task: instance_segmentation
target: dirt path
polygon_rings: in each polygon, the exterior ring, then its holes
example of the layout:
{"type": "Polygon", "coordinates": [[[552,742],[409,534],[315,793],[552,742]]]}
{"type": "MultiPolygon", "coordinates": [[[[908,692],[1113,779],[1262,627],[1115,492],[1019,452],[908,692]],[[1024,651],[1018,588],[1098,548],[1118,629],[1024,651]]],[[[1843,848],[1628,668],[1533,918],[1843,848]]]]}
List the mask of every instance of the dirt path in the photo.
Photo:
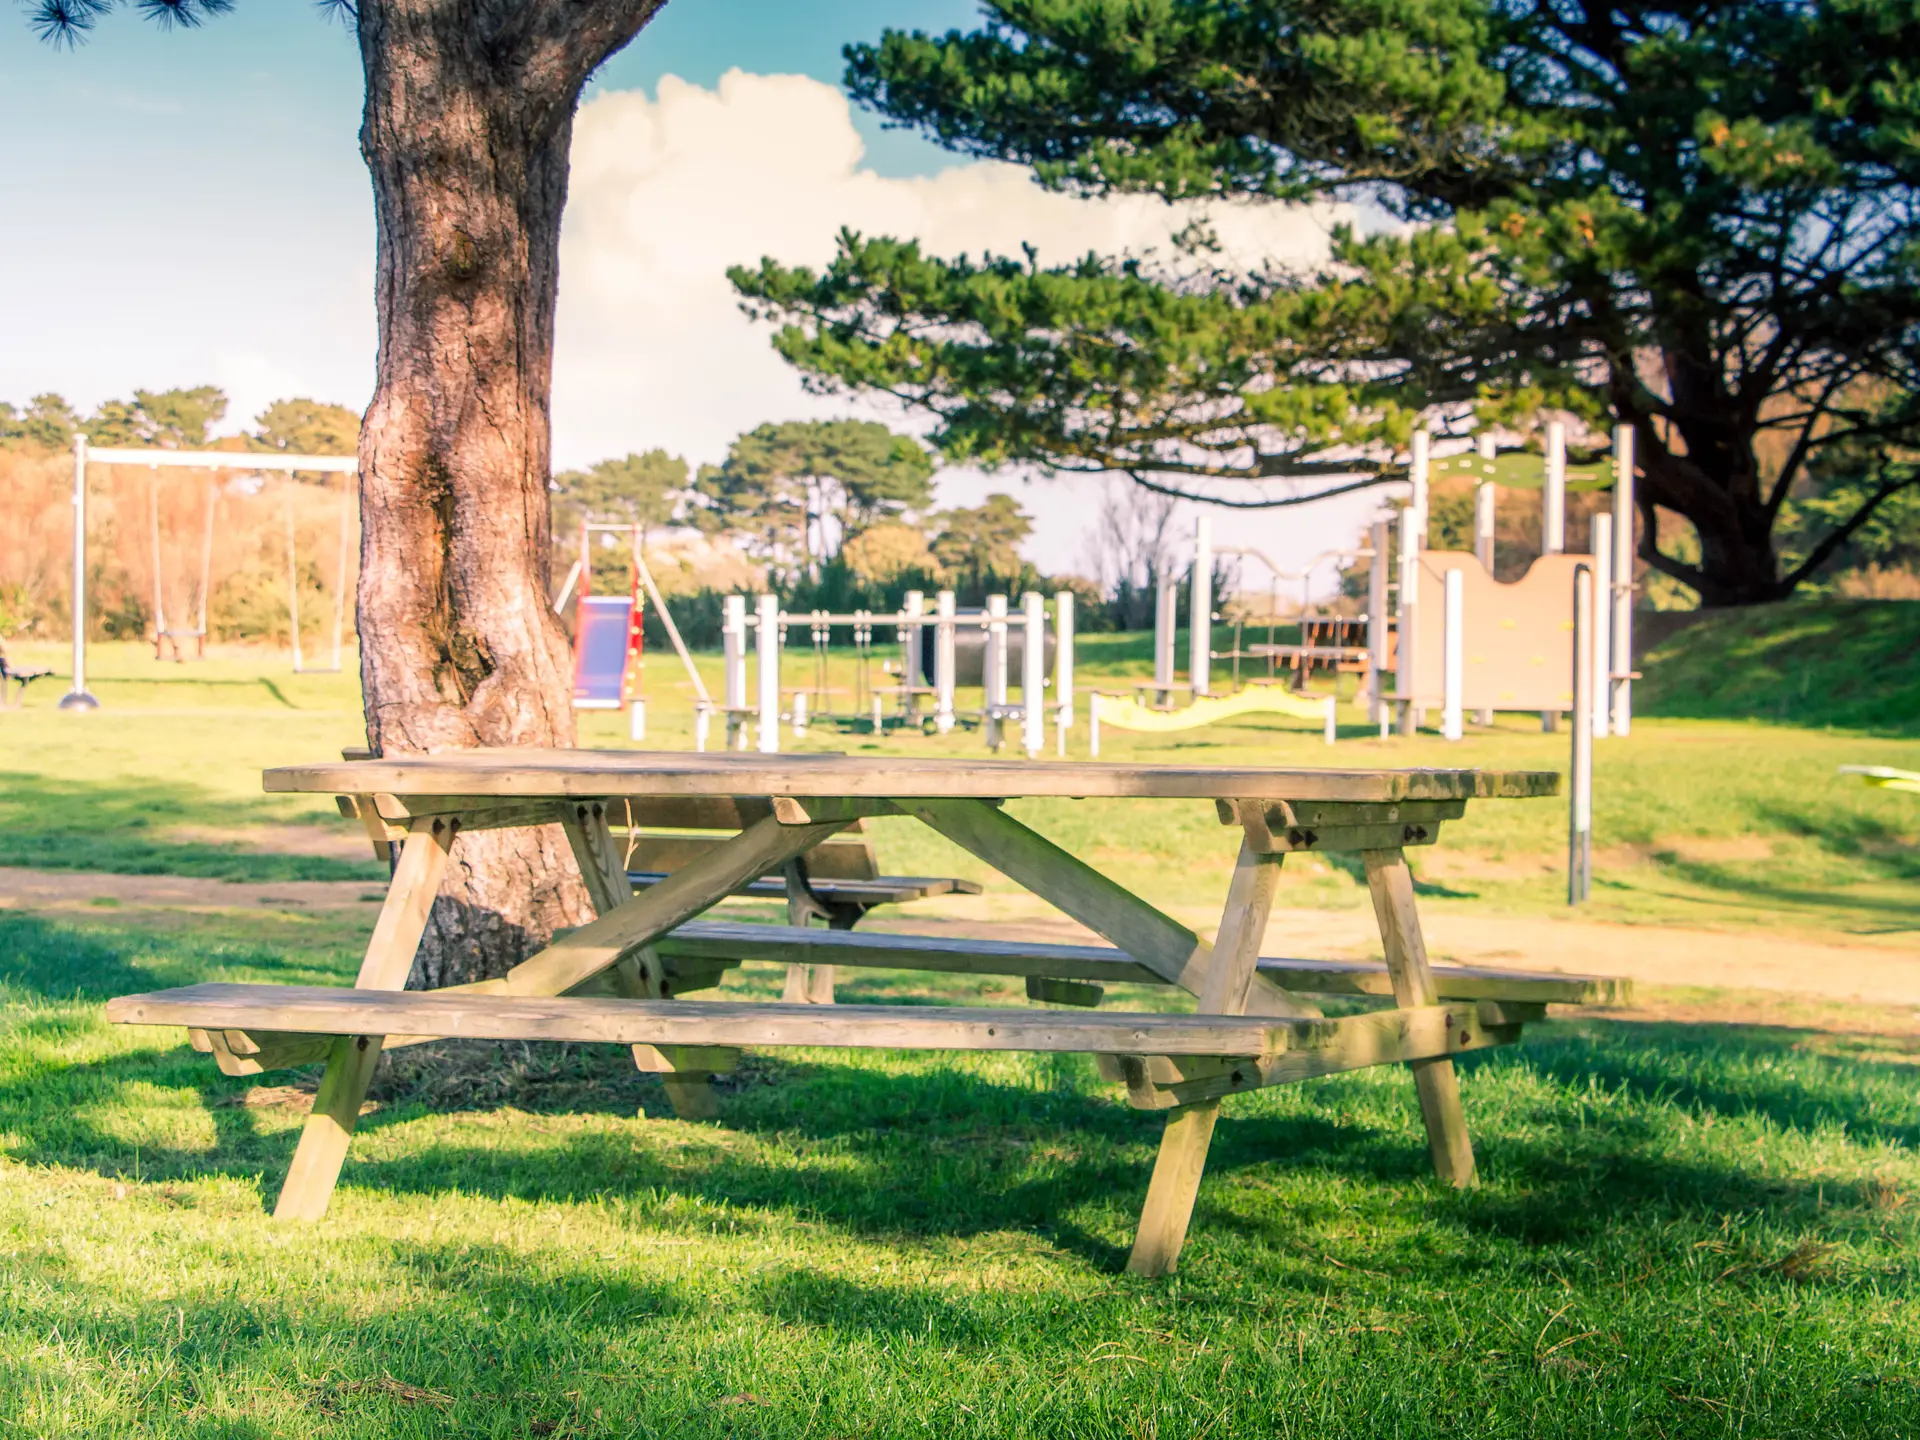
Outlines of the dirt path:
{"type": "MultiPolygon", "coordinates": [[[[1573,918],[1487,915],[1430,906],[1425,919],[1430,951],[1436,960],[1624,977],[1661,991],[1715,990],[1797,997],[1911,1012],[1920,1007],[1920,953],[1873,943],[1598,922],[1573,918]]],[[[0,868],[0,908],[54,911],[112,907],[124,910],[349,912],[370,919],[382,894],[378,882],[249,882],[0,868]]],[[[912,913],[876,918],[871,927],[1082,944],[1097,938],[1029,896],[997,894],[929,902],[912,913]]],[[[1379,954],[1370,910],[1356,909],[1288,909],[1274,913],[1263,948],[1266,954],[1344,958],[1379,954]]],[[[1212,918],[1195,910],[1178,917],[1205,932],[1212,918]]]]}
{"type": "Polygon", "coordinates": [[[108,908],[199,911],[243,909],[266,910],[359,910],[371,917],[383,897],[384,886],[379,881],[303,882],[296,881],[242,882],[169,876],[127,875],[81,871],[48,871],[0,867],[0,907],[40,911],[108,908]]]}

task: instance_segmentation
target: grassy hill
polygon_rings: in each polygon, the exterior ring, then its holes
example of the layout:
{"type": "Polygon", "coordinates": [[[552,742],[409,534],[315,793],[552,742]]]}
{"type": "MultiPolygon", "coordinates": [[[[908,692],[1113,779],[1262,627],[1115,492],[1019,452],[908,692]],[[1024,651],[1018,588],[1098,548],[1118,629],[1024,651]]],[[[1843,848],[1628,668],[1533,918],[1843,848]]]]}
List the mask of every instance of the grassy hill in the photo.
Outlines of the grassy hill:
{"type": "Polygon", "coordinates": [[[1778,723],[1909,733],[1920,731],[1920,603],[1823,599],[1702,613],[1661,637],[1651,617],[1635,617],[1649,634],[1638,663],[1645,677],[1635,688],[1636,712],[1677,718],[1758,719],[1778,723]]]}

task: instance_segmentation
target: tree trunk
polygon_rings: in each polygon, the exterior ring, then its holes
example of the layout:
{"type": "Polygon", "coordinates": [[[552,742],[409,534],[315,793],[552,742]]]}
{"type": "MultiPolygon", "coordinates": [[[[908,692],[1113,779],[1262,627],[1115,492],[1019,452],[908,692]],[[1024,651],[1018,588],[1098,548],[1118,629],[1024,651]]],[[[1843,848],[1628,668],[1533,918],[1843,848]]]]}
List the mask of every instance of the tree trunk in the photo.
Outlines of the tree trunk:
{"type": "MultiPolygon", "coordinates": [[[[574,741],[569,644],[550,604],[549,406],[560,222],[566,194],[572,117],[586,77],[645,24],[658,0],[360,0],[357,22],[367,86],[361,143],[376,197],[379,346],[376,389],[360,435],[362,562],[357,607],[368,740],[377,754],[426,753],[481,746],[570,746],[574,741]]],[[[591,912],[559,828],[534,832],[481,832],[460,837],[410,984],[442,985],[497,974],[591,912]]]]}

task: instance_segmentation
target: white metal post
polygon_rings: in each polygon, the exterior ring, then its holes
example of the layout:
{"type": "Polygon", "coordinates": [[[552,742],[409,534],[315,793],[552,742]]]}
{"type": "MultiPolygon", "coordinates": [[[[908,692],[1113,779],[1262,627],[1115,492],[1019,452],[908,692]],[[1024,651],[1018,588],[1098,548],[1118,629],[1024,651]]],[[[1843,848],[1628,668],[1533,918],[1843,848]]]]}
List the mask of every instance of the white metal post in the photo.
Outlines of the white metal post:
{"type": "Polygon", "coordinates": [[[1464,607],[1464,575],[1458,568],[1451,568],[1445,573],[1443,623],[1443,693],[1442,732],[1445,739],[1457,741],[1463,736],[1463,709],[1464,659],[1463,655],[1464,607]]]}
{"type": "Polygon", "coordinates": [[[1022,675],[1022,714],[1023,742],[1029,757],[1036,757],[1044,745],[1045,717],[1045,599],[1039,591],[1027,591],[1022,598],[1024,626],[1022,675]]]}
{"type": "Polygon", "coordinates": [[[1430,456],[1431,435],[1422,428],[1412,435],[1409,473],[1412,486],[1410,507],[1416,515],[1416,531],[1418,547],[1423,550],[1428,547],[1429,488],[1431,463],[1430,456]]]}
{"type": "Polygon", "coordinates": [[[1175,620],[1175,580],[1164,572],[1159,578],[1156,589],[1154,671],[1155,705],[1170,706],[1174,674],[1175,620]]]}
{"type": "Polygon", "coordinates": [[[1055,620],[1056,650],[1054,679],[1057,753],[1063,758],[1066,753],[1066,736],[1074,721],[1074,660],[1075,626],[1074,596],[1069,590],[1055,593],[1055,620]]]}
{"type": "Polygon", "coordinates": [[[1546,459],[1543,498],[1541,550],[1545,554],[1564,553],[1566,528],[1565,519],[1566,446],[1564,422],[1555,420],[1548,423],[1546,433],[1546,459]]]}
{"type": "Polygon", "coordinates": [[[1582,564],[1575,569],[1573,656],[1574,681],[1569,832],[1569,904],[1577,904],[1589,898],[1591,878],[1592,780],[1592,741],[1591,718],[1593,579],[1592,567],[1582,564]]]}
{"type": "Polygon", "coordinates": [[[760,753],[779,753],[779,668],[780,630],[778,598],[769,594],[758,596],[756,605],[757,621],[758,749],[760,753]]]}
{"type": "Polygon", "coordinates": [[[1001,717],[1007,694],[1007,597],[1003,595],[989,595],[986,604],[987,621],[983,668],[983,680],[986,738],[990,747],[997,750],[1002,742],[1001,717]]]}
{"type": "Polygon", "coordinates": [[[74,435],[73,532],[72,557],[72,678],[69,692],[59,701],[59,708],[66,710],[93,710],[99,708],[99,701],[86,688],[86,633],[87,611],[86,586],[86,501],[88,441],[83,432],[74,435]]]}
{"type": "Polygon", "coordinates": [[[956,641],[955,630],[956,600],[954,592],[944,589],[937,594],[935,665],[935,711],[936,727],[939,733],[949,733],[955,724],[956,661],[955,647],[956,641]]]}
{"type": "Polygon", "coordinates": [[[1596,596],[1592,630],[1592,733],[1595,740],[1609,735],[1610,606],[1605,601],[1608,577],[1611,573],[1611,518],[1603,513],[1592,516],[1592,549],[1596,596]]]}
{"type": "Polygon", "coordinates": [[[1377,520],[1371,526],[1372,557],[1369,565],[1367,606],[1369,657],[1368,693],[1374,723],[1385,726],[1389,718],[1389,704],[1386,692],[1389,612],[1388,605],[1388,558],[1390,527],[1386,520],[1377,520]]]}
{"type": "Polygon", "coordinates": [[[1635,551],[1634,536],[1635,502],[1634,430],[1629,424],[1615,427],[1613,442],[1615,484],[1613,502],[1613,570],[1611,587],[1612,619],[1610,627],[1611,656],[1610,677],[1613,734],[1625,737],[1630,733],[1631,719],[1633,592],[1635,551]]]}
{"type": "Polygon", "coordinates": [[[922,626],[917,619],[924,612],[924,596],[922,591],[914,590],[905,593],[902,606],[903,615],[913,618],[899,628],[903,651],[901,676],[903,713],[911,718],[917,711],[919,702],[918,690],[924,685],[921,658],[922,626]]]}
{"type": "Polygon", "coordinates": [[[1416,679],[1415,662],[1419,575],[1418,516],[1410,506],[1401,512],[1396,670],[1396,702],[1399,707],[1399,729],[1401,734],[1411,736],[1418,730],[1414,690],[1416,679]]]}
{"type": "MultiPolygon", "coordinates": [[[[1494,574],[1496,558],[1495,538],[1496,518],[1496,485],[1489,479],[1480,483],[1476,489],[1475,520],[1475,554],[1490,577],[1494,574]]],[[[1493,453],[1493,436],[1484,433],[1480,438],[1480,453],[1483,459],[1491,461],[1493,453]]],[[[1476,724],[1491,726],[1494,718],[1491,708],[1483,708],[1476,713],[1476,724]]]]}
{"type": "Polygon", "coordinates": [[[1194,569],[1190,592],[1190,677],[1192,692],[1195,699],[1210,693],[1211,627],[1212,617],[1212,573],[1213,554],[1210,516],[1201,513],[1196,520],[1194,569]]]}
{"type": "Polygon", "coordinates": [[[1475,555],[1490,576],[1494,573],[1496,557],[1495,540],[1496,518],[1496,488],[1492,481],[1483,481],[1475,489],[1475,555]]]}
{"type": "Polygon", "coordinates": [[[744,749],[745,722],[743,712],[746,705],[746,623],[745,597],[730,594],[723,599],[723,700],[727,750],[744,749]]]}

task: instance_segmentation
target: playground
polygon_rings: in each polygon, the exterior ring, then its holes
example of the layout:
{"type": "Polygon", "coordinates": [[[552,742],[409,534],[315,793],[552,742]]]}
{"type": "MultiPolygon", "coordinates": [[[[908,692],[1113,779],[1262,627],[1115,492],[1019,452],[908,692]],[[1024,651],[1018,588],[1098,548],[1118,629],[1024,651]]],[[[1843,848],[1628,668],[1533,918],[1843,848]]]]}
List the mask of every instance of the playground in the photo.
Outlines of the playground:
{"type": "MultiPolygon", "coordinates": [[[[343,674],[290,674],[284,654],[222,650],[180,666],[132,643],[91,648],[95,716],[60,716],[57,678],[0,717],[11,870],[0,871],[6,1021],[0,1203],[15,1272],[0,1357],[15,1416],[39,1433],[282,1434],[316,1414],[343,1434],[896,1434],[906,1414],[958,1434],[1132,1433],[1116,1417],[1154,1415],[1159,1434],[1270,1432],[1283,1412],[1348,1432],[1505,1433],[1550,1404],[1561,1434],[1903,1434],[1920,1368],[1910,1296],[1920,1199],[1910,1081],[1920,1042],[1914,799],[1837,773],[1844,764],[1920,768],[1897,685],[1877,696],[1846,680],[1912,649],[1904,607],[1805,608],[1758,638],[1726,616],[1669,640],[1648,662],[1632,736],[1595,741],[1593,896],[1567,906],[1565,805],[1484,805],[1413,865],[1436,961],[1619,974],[1637,982],[1629,1009],[1581,1011],[1460,1066],[1483,1185],[1449,1194],[1424,1173],[1413,1093],[1391,1067],[1242,1097],[1214,1149],[1186,1268],[1170,1283],[1117,1275],[1158,1125],[1119,1104],[1083,1057],[800,1049],[748,1060],[716,1085],[724,1127],[676,1120],[661,1083],[607,1048],[460,1042],[397,1052],[371,1094],[327,1247],[293,1245],[262,1208],[312,1102],[313,1070],[229,1078],[161,1032],[105,1025],[107,996],[207,980],[345,984],[370,931],[386,873],[326,798],[260,794],[259,770],[291,755],[323,757],[362,738],[351,654],[343,674]]],[[[1253,714],[1175,733],[1107,731],[1105,759],[1564,768],[1570,737],[1517,714],[1457,740],[1389,735],[1346,696],[1332,753],[1316,718],[1253,714]]],[[[1153,825],[1118,827],[1119,801],[1008,807],[1192,927],[1210,926],[1229,871],[1208,806],[1158,801],[1153,825]]],[[[888,870],[977,879],[985,893],[922,900],[861,927],[1079,942],[1086,934],[911,821],[868,822],[888,870]]],[[[1343,857],[1300,855],[1283,868],[1264,953],[1365,956],[1374,947],[1364,881],[1343,857]]],[[[978,757],[981,732],[848,726],[782,730],[782,752],[978,757]]],[[[1018,980],[864,969],[840,979],[839,1001],[1024,1004],[1018,980]]],[[[672,651],[644,655],[649,747],[692,750],[695,691],[672,651]]],[[[1079,636],[1079,686],[1122,693],[1153,680],[1151,635],[1079,636]]],[[[716,997],[777,999],[782,967],[745,964],[716,997]]],[[[582,744],[628,747],[627,714],[583,710],[582,744]]],[[[825,689],[852,691],[859,652],[829,648],[825,689]]],[[[693,653],[709,694],[724,696],[725,657],[693,653]]],[[[15,663],[60,667],[59,646],[13,645],[15,663]]],[[[771,921],[779,904],[746,899],[729,912],[771,921]]]]}

